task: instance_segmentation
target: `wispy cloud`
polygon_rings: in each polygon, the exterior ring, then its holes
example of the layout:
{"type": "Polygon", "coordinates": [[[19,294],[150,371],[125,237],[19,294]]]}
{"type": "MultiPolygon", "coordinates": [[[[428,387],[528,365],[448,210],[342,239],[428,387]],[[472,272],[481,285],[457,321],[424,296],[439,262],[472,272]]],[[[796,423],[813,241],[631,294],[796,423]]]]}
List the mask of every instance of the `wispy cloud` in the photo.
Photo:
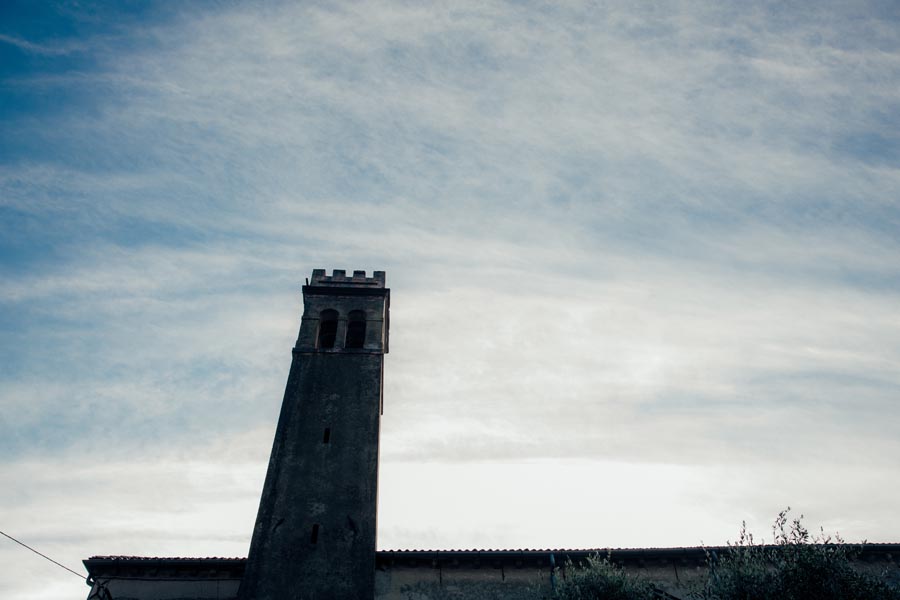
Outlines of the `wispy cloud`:
{"type": "Polygon", "coordinates": [[[0,33],[0,43],[8,44],[28,53],[51,56],[64,55],[85,50],[84,46],[75,41],[67,40],[62,43],[41,44],[28,41],[19,37],[0,33]]]}

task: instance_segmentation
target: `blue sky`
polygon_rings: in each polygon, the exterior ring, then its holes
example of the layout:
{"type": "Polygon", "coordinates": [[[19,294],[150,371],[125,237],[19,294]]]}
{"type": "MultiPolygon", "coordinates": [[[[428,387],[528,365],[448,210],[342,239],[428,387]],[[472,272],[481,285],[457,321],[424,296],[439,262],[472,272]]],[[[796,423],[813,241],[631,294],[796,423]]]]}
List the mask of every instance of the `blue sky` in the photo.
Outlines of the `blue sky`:
{"type": "MultiPolygon", "coordinates": [[[[374,0],[360,3],[4,3],[0,12],[0,455],[2,529],[72,566],[91,554],[245,555],[299,317],[301,283],[313,268],[386,270],[393,297],[391,352],[386,368],[378,542],[382,548],[671,546],[726,542],[744,519],[761,534],[785,505],[849,539],[900,541],[900,521],[891,502],[898,492],[900,232],[900,9],[892,2],[809,3],[466,3],[432,6],[374,0]]],[[[0,547],[0,558],[23,576],[0,585],[5,598],[77,597],[85,591],[74,577],[14,547],[0,547]]]]}

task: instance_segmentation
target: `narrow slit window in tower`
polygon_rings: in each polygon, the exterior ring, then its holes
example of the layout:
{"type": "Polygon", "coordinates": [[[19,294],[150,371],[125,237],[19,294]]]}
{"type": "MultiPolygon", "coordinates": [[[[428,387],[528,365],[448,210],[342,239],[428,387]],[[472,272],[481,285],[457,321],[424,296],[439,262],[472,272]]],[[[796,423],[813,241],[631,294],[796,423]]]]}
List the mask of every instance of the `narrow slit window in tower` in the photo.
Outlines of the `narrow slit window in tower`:
{"type": "Polygon", "coordinates": [[[352,310],[348,316],[348,321],[347,334],[345,348],[363,348],[365,339],[366,327],[365,312],[360,310],[352,310]]]}
{"type": "Polygon", "coordinates": [[[338,313],[332,309],[327,309],[321,312],[320,318],[318,340],[317,348],[334,348],[336,338],[338,313]]]}
{"type": "Polygon", "coordinates": [[[314,524],[312,528],[310,540],[311,544],[316,544],[317,542],[319,530],[319,526],[318,524],[314,524]]]}
{"type": "Polygon", "coordinates": [[[323,444],[329,444],[330,442],[330,438],[331,432],[330,428],[326,428],[324,429],[323,438],[323,444]]]}

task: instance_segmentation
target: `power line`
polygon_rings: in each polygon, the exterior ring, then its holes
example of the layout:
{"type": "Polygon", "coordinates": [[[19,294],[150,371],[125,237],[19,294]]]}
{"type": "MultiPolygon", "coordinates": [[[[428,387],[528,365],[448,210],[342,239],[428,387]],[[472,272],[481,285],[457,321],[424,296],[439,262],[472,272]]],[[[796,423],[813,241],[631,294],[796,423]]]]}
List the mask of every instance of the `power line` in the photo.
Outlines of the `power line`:
{"type": "Polygon", "coordinates": [[[54,560],[38,551],[24,543],[11,536],[0,530],[0,534],[24,547],[51,562],[82,579],[84,578],[84,575],[80,574],[77,572],[54,560]]]}

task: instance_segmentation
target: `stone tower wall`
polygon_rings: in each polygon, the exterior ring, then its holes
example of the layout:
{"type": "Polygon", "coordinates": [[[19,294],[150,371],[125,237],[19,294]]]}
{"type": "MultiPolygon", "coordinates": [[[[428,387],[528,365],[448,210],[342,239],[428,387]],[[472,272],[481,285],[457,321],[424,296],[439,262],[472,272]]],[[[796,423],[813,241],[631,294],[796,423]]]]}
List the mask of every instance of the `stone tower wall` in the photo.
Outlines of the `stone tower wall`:
{"type": "Polygon", "coordinates": [[[348,278],[339,270],[329,277],[315,270],[311,284],[304,287],[304,313],[284,397],[240,595],[248,600],[374,599],[378,455],[384,354],[387,346],[387,319],[389,292],[384,286],[384,276],[368,278],[361,271],[348,278]],[[361,347],[345,348],[350,313],[365,315],[365,335],[361,347]],[[334,344],[323,348],[321,331],[331,319],[334,344]]]}

